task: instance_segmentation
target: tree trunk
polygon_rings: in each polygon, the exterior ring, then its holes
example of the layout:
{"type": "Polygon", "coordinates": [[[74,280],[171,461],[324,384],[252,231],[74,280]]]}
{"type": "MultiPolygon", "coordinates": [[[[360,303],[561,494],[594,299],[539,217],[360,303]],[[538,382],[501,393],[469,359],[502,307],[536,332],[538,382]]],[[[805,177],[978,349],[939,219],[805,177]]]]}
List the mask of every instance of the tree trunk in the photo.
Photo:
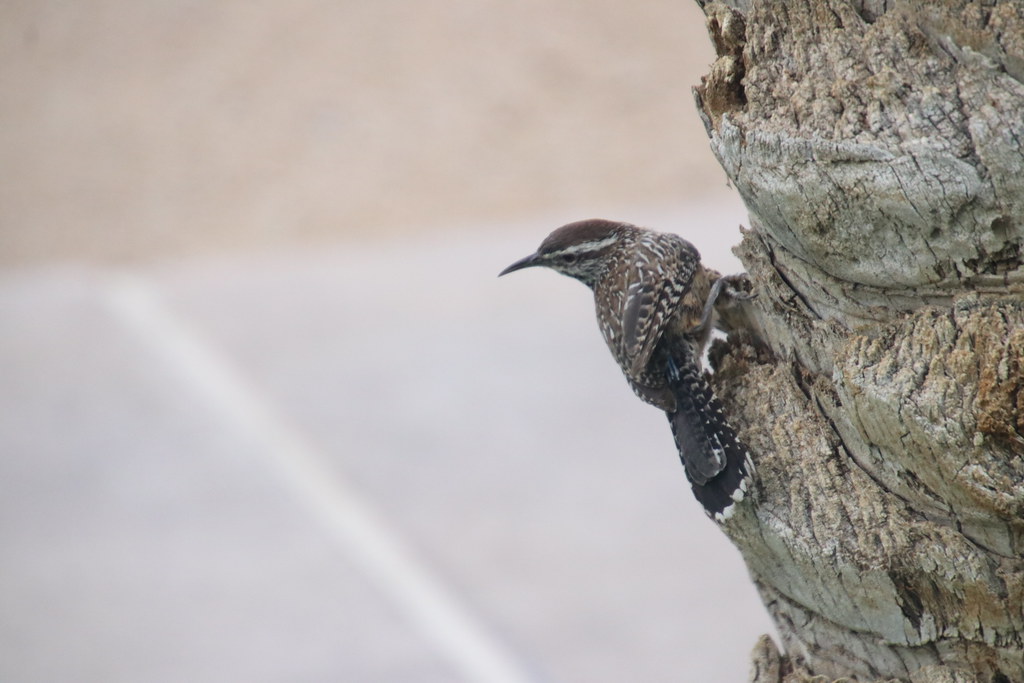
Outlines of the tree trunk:
{"type": "Polygon", "coordinates": [[[715,153],[749,209],[750,227],[737,250],[759,295],[745,305],[754,344],[732,343],[714,379],[733,421],[755,456],[758,476],[753,498],[724,529],[741,552],[782,638],[784,657],[766,637],[754,649],[754,681],[802,681],[812,675],[872,680],[1024,682],[1024,229],[1024,2],[948,0],[732,0],[703,6],[718,58],[695,93],[715,153]]]}

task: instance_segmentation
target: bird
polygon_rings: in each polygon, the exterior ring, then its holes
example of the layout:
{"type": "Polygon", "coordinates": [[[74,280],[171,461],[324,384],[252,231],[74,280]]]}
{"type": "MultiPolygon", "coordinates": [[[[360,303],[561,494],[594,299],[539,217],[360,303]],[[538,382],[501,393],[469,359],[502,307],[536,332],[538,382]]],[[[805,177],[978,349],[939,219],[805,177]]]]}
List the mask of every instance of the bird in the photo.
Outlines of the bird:
{"type": "Polygon", "coordinates": [[[751,486],[755,468],[749,452],[728,422],[700,364],[715,327],[715,304],[723,294],[740,300],[752,297],[733,288],[736,276],[721,276],[703,266],[698,249],[680,236],[604,219],[589,219],[562,225],[547,236],[536,251],[501,270],[499,277],[529,267],[545,267],[582,282],[593,291],[598,324],[605,342],[637,397],[666,412],[686,476],[696,498],[708,516],[720,524],[730,519],[751,486]]]}

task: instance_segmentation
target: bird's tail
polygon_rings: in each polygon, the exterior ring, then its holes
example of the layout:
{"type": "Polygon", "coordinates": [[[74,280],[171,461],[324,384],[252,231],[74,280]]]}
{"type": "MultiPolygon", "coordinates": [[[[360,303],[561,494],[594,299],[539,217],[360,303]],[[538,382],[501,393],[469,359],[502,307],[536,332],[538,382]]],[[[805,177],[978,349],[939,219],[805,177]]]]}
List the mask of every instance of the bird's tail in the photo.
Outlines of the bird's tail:
{"type": "Polygon", "coordinates": [[[710,517],[720,523],[733,515],[735,504],[744,498],[751,484],[754,468],[749,453],[725,418],[720,404],[696,362],[677,363],[670,360],[667,377],[669,386],[676,399],[676,411],[667,413],[677,448],[695,496],[710,517]]]}

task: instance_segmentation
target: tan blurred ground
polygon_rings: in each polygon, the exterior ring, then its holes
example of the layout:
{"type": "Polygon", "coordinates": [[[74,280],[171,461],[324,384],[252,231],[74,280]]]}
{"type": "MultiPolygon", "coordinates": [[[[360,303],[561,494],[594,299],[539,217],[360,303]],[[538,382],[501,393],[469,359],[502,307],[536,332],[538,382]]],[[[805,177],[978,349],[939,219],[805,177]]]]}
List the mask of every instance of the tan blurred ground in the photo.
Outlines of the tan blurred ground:
{"type": "Polygon", "coordinates": [[[583,287],[539,270],[498,280],[498,270],[529,251],[556,222],[600,214],[677,232],[695,241],[709,265],[727,271],[743,210],[711,155],[689,91],[712,57],[701,17],[692,0],[598,1],[295,1],[95,0],[91,3],[6,1],[0,5],[0,544],[0,681],[191,681],[357,681],[369,683],[745,681],[749,648],[771,625],[737,552],[692,499],[664,416],[634,398],[608,355],[583,287]]]}
{"type": "Polygon", "coordinates": [[[237,0],[215,2],[98,0],[89,3],[15,2],[0,7],[0,169],[0,264],[51,260],[129,261],[223,250],[397,235],[412,230],[493,224],[574,206],[594,216],[623,206],[677,203],[725,190],[725,177],[711,156],[689,92],[713,57],[697,5],[685,0],[647,0],[631,3],[584,0],[482,0],[266,3],[237,0]]]}

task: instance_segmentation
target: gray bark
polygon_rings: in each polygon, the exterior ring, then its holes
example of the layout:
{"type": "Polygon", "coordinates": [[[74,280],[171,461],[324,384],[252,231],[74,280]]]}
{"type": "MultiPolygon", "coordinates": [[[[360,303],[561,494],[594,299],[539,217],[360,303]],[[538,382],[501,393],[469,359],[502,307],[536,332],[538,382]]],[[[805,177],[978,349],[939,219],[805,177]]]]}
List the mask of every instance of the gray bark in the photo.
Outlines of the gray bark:
{"type": "Polygon", "coordinates": [[[758,476],[753,498],[724,529],[741,552],[782,638],[783,655],[768,638],[755,646],[753,679],[759,683],[849,677],[865,680],[1024,682],[1024,85],[1024,3],[953,0],[732,0],[703,6],[718,58],[695,93],[714,151],[749,210],[750,226],[737,250],[759,296],[745,305],[747,335],[737,334],[720,359],[715,386],[756,459],[758,476]]]}

